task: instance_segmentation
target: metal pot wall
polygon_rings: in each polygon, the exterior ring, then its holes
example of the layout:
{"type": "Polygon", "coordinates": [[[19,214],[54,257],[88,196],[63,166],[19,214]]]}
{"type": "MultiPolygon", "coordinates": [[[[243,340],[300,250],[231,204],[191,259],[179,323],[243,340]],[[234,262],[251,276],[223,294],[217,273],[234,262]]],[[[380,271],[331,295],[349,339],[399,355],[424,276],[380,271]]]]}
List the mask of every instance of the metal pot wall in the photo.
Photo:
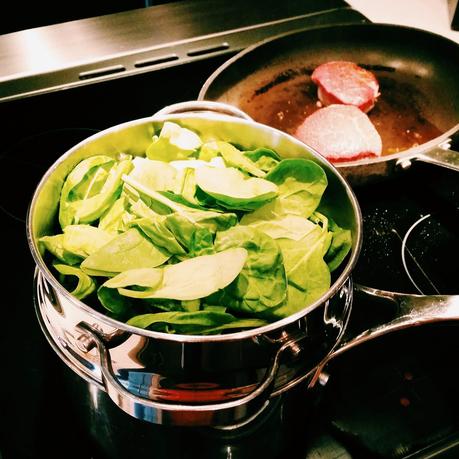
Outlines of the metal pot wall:
{"type": "Polygon", "coordinates": [[[76,426],[80,426],[82,445],[89,445],[87,455],[101,459],[123,459],[127,457],[134,457],[138,459],[188,458],[211,459],[250,459],[254,457],[262,457],[266,459],[276,459],[280,457],[299,458],[306,457],[302,453],[308,445],[308,427],[317,422],[314,415],[317,402],[322,393],[322,388],[308,391],[309,397],[305,397],[306,387],[302,384],[289,391],[268,400],[255,415],[244,422],[233,426],[223,428],[157,425],[134,418],[121,410],[115,405],[106,392],[87,382],[63,365],[59,377],[59,383],[64,385],[67,402],[66,411],[72,418],[76,426]]]}

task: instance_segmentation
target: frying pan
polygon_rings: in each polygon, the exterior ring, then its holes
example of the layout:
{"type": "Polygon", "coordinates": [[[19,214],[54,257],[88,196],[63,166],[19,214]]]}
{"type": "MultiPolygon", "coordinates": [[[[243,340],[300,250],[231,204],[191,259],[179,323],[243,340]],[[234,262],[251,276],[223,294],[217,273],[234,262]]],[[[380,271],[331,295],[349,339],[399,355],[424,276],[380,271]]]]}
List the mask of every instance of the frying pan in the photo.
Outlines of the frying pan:
{"type": "Polygon", "coordinates": [[[223,102],[236,106],[257,121],[290,133],[294,132],[303,119],[317,108],[316,86],[311,82],[310,76],[315,67],[324,62],[335,60],[346,60],[354,62],[374,72],[380,83],[380,96],[369,116],[383,140],[383,157],[336,163],[342,174],[355,186],[386,178],[410,166],[415,159],[459,170],[459,154],[449,149],[450,141],[459,130],[459,44],[436,34],[411,27],[375,23],[338,25],[301,30],[270,38],[240,52],[217,69],[205,82],[197,99],[223,102]]]}

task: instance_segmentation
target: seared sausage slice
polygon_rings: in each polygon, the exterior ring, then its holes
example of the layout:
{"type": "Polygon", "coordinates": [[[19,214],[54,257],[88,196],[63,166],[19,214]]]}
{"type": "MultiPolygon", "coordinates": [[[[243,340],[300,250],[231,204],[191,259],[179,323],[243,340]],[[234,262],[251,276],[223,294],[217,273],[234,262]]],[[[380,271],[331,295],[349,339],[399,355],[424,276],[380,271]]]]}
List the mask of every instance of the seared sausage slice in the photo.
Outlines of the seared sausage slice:
{"type": "Polygon", "coordinates": [[[381,155],[382,149],[382,141],[376,129],[366,114],[353,105],[334,104],[327,107],[319,109],[305,119],[295,132],[295,136],[324,156],[331,162],[342,162],[360,159],[368,157],[376,157],[381,155]]]}
{"type": "Polygon", "coordinates": [[[368,112],[374,105],[379,94],[379,84],[374,74],[352,62],[344,61],[331,61],[318,66],[313,72],[311,76],[312,81],[318,86],[318,96],[323,105],[339,104],[352,105],[357,107],[364,112],[368,112]]]}

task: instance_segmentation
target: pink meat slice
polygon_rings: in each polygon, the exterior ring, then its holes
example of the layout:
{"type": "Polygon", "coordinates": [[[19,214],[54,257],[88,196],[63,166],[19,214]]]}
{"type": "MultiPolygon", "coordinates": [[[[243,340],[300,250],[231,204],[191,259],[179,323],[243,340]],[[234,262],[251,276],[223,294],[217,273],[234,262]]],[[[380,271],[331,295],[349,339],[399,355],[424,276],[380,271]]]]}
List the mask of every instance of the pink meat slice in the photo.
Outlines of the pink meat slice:
{"type": "Polygon", "coordinates": [[[380,156],[382,151],[382,143],[381,138],[368,116],[356,107],[351,105],[335,104],[319,109],[305,119],[295,132],[295,136],[324,156],[331,162],[345,162],[370,157],[380,156]]]}
{"type": "Polygon", "coordinates": [[[371,110],[375,104],[376,100],[379,95],[379,84],[374,74],[352,62],[344,61],[333,61],[319,65],[314,71],[311,76],[312,81],[318,86],[318,96],[323,105],[339,104],[354,105],[364,112],[371,110]]]}

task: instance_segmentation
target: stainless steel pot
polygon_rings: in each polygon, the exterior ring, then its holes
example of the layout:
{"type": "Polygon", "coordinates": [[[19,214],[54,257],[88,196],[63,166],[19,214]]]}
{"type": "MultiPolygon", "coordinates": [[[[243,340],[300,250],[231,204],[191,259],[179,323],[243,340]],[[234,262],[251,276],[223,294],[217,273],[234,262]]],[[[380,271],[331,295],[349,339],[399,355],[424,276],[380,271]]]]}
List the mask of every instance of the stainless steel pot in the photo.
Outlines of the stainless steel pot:
{"type": "MultiPolygon", "coordinates": [[[[277,396],[309,378],[313,384],[325,362],[346,348],[340,345],[350,313],[354,288],[350,277],[361,247],[361,216],[358,204],[349,185],[331,164],[301,142],[282,132],[246,119],[230,117],[231,108],[220,104],[189,103],[170,108],[155,116],[125,123],[99,133],[76,145],[52,165],[39,184],[32,199],[27,218],[27,235],[31,251],[37,266],[35,280],[35,302],[38,319],[49,343],[67,365],[96,388],[107,392],[116,405],[136,418],[159,424],[216,426],[240,424],[257,414],[268,398],[277,396]],[[205,132],[223,140],[230,140],[251,149],[262,146],[273,148],[285,157],[304,156],[320,164],[326,172],[329,181],[324,204],[333,203],[333,217],[340,225],[352,229],[353,245],[347,261],[332,281],[331,287],[319,300],[292,316],[260,328],[226,335],[208,336],[173,335],[136,328],[112,319],[96,311],[74,297],[58,282],[45,263],[38,239],[52,230],[58,205],[60,190],[67,174],[81,160],[95,154],[117,155],[120,151],[141,156],[151,141],[152,134],[168,119],[199,132],[205,132]],[[195,111],[183,114],[167,114],[177,109],[195,111]]],[[[459,318],[459,303],[457,298],[403,296],[390,293],[392,300],[400,302],[393,321],[346,342],[348,348],[365,340],[392,330],[430,321],[459,318]]],[[[390,294],[362,288],[368,292],[382,297],[390,294]]],[[[245,116],[237,111],[235,116],[245,116]]]]}

